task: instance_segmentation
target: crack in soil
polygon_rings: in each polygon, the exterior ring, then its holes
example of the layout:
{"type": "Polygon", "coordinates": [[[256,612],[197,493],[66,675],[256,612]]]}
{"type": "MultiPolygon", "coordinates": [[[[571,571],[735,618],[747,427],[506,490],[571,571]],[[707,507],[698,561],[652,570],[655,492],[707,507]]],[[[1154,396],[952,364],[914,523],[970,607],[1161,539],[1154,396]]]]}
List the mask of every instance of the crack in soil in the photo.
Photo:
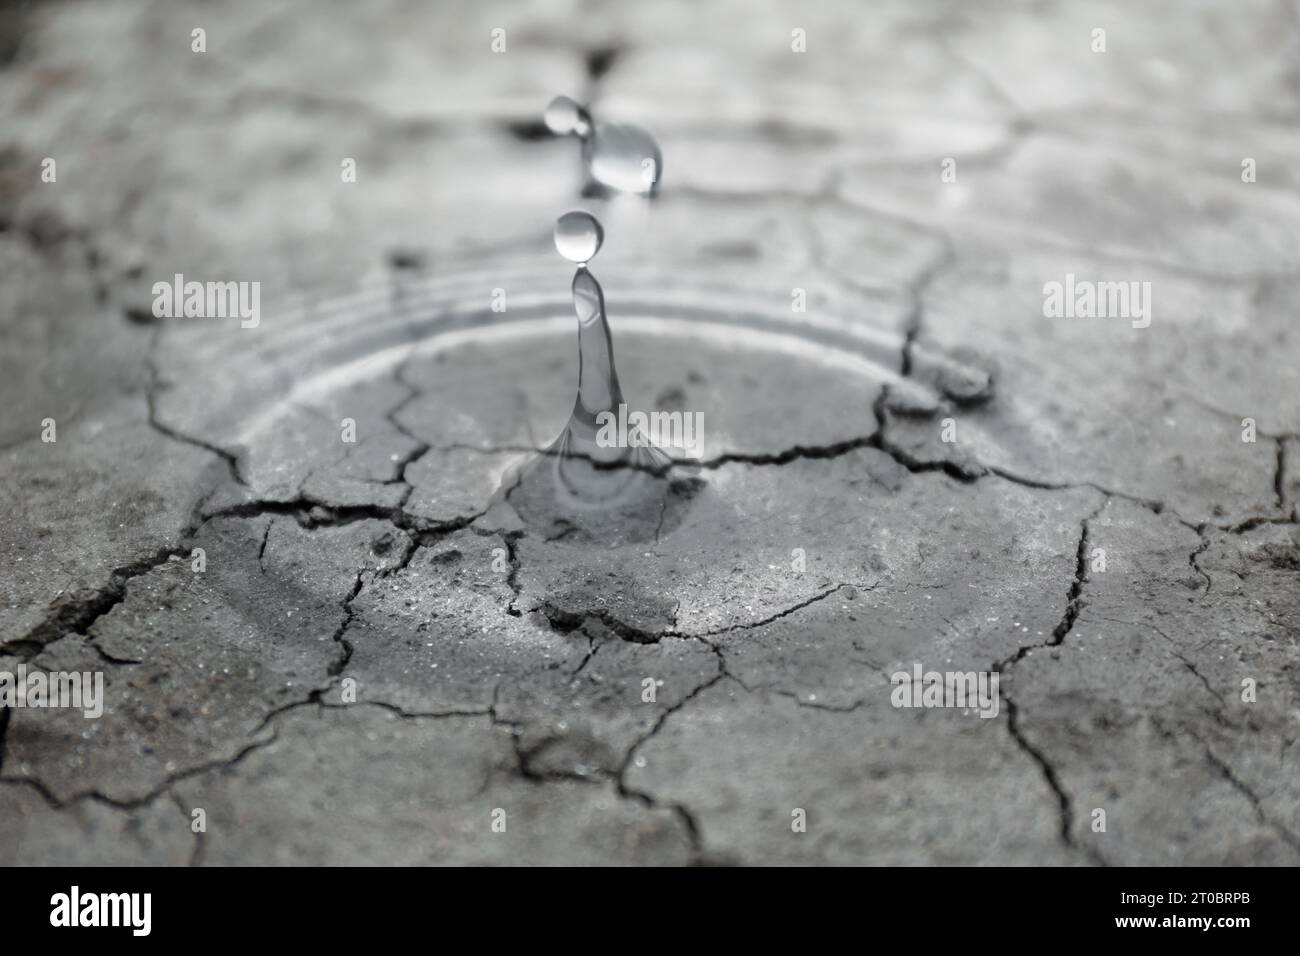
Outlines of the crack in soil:
{"type": "Polygon", "coordinates": [[[1201,538],[1201,543],[1188,556],[1188,565],[1205,580],[1205,595],[1209,595],[1213,582],[1211,577],[1198,563],[1197,558],[1209,548],[1211,543],[1205,533],[1207,525],[1201,525],[1196,529],[1201,538]]]}
{"type": "Polygon", "coordinates": [[[1095,864],[1105,866],[1106,862],[1095,848],[1079,845],[1073,835],[1074,813],[1073,802],[1062,783],[1054,766],[1044,753],[1029,742],[1019,724],[1019,710],[1013,699],[1003,691],[1002,699],[1007,711],[1007,725],[1009,734],[1016,745],[1038,768],[1045,782],[1054,795],[1059,808],[1060,820],[1059,837],[1068,849],[1083,852],[1095,864]]]}
{"type": "Polygon", "coordinates": [[[1169,646],[1172,652],[1189,672],[1193,674],[1220,706],[1218,712],[1210,712],[1222,726],[1233,726],[1228,719],[1228,704],[1221,692],[1215,688],[1193,663],[1183,653],[1177,642],[1159,627],[1151,623],[1142,623],[1107,617],[1099,616],[1095,619],[1142,629],[1148,628],[1162,638],[1169,646]]]}
{"type": "Polygon", "coordinates": [[[1274,480],[1274,488],[1278,511],[1285,512],[1287,503],[1286,498],[1285,480],[1287,464],[1287,444],[1285,438],[1276,438],[1276,460],[1274,480]]]}
{"type": "MultiPolygon", "coordinates": [[[[1020,477],[1004,469],[919,459],[886,440],[888,385],[872,404],[877,427],[871,435],[821,446],[795,446],[773,454],[725,454],[690,467],[712,469],[731,463],[778,467],[800,459],[833,459],[865,447],[881,451],[911,473],[941,472],[966,485],[988,474],[1031,488],[1049,490],[1092,487],[1107,497],[1081,524],[1074,575],[1063,616],[1047,642],[1024,646],[994,669],[1006,671],[1035,648],[1062,645],[1077,620],[1089,576],[1086,559],[1091,523],[1114,496],[1131,500],[1159,514],[1165,505],[1087,483],[1053,483],[1020,477]]],[[[366,505],[336,507],[304,495],[287,502],[253,501],[214,511],[182,532],[181,544],[189,542],[205,522],[217,517],[289,516],[305,528],[332,527],[370,519],[383,520],[410,534],[410,543],[397,567],[376,572],[380,577],[406,566],[422,544],[473,523],[483,512],[439,523],[423,522],[402,510],[413,489],[404,479],[407,468],[433,449],[396,421],[397,414],[421,392],[403,379],[400,364],[394,377],[411,391],[386,414],[394,428],[417,444],[396,467],[397,480],[409,486],[400,506],[394,508],[366,505]]],[[[594,617],[621,639],[652,644],[667,636],[701,640],[717,654],[719,672],[660,715],[653,727],[629,748],[613,778],[620,797],[674,812],[685,828],[697,860],[705,851],[697,817],[681,803],[665,803],[628,785],[626,778],[637,751],[660,732],[669,718],[724,679],[740,680],[729,672],[724,651],[706,637],[764,626],[814,604],[849,586],[864,592],[877,584],[839,584],[762,620],[692,635],[669,630],[654,632],[629,626],[603,611],[567,612],[545,602],[540,607],[552,625],[573,630],[594,617]]],[[[186,553],[179,545],[112,571],[109,583],[89,598],[63,605],[20,640],[0,648],[41,646],[68,632],[82,634],[124,599],[128,581],[186,553]]],[[[36,778],[5,778],[1,783],[30,785],[59,810],[80,799],[92,799],[122,810],[138,809],[167,791],[184,813],[172,786],[209,770],[229,768],[279,738],[273,723],[287,711],[304,706],[335,707],[320,699],[335,684],[269,712],[252,736],[271,728],[270,738],[251,741],[230,759],[203,763],[168,777],[143,798],[122,801],[92,791],[62,803],[36,778]]],[[[1094,849],[1079,845],[1073,837],[1074,807],[1054,765],[1023,733],[1018,705],[1004,692],[1010,737],[1037,767],[1060,807],[1060,837],[1068,848],[1084,852],[1094,863],[1105,863],[1094,849]]],[[[519,724],[501,719],[497,711],[497,686],[490,709],[416,713],[377,700],[364,703],[386,709],[405,719],[483,716],[510,729],[519,772],[523,778],[543,783],[558,779],[593,780],[589,777],[533,769],[518,737],[519,724]]],[[[152,381],[146,394],[149,425],[167,438],[208,451],[225,461],[235,482],[246,487],[235,453],[176,430],[158,420],[156,398],[163,385],[151,355],[146,361],[152,381]]],[[[901,363],[904,376],[912,374],[912,349],[922,329],[921,291],[951,260],[946,257],[919,277],[913,288],[914,303],[902,349],[901,363]]],[[[341,605],[345,615],[332,639],[341,646],[340,658],[328,668],[332,679],[342,674],[353,651],[345,635],[353,620],[352,603],[366,586],[363,568],[341,605]]],[[[1208,761],[1251,802],[1261,820],[1277,830],[1294,846],[1300,846],[1294,834],[1266,818],[1257,796],[1203,743],[1208,761]]],[[[503,535],[510,561],[508,584],[515,597],[506,612],[518,617],[520,560],[516,545],[522,531],[503,535]]],[[[1279,510],[1285,510],[1286,443],[1279,437],[1274,482],[1279,510]]],[[[1258,516],[1224,529],[1239,534],[1263,524],[1291,524],[1296,519],[1258,516]]],[[[1209,547],[1204,524],[1195,527],[1203,540],[1187,561],[1206,581],[1206,594],[1213,583],[1195,559],[1209,547]]],[[[801,705],[848,712],[860,706],[832,707],[805,702],[793,692],[777,688],[772,691],[801,705]]],[[[1174,653],[1222,705],[1224,700],[1175,646],[1174,653]]],[[[0,768],[11,714],[0,711],[0,768]]],[[[489,449],[471,447],[476,452],[514,451],[544,453],[545,449],[512,446],[489,449]]],[[[203,836],[197,833],[191,865],[202,861],[203,836]]],[[[257,555],[261,567],[270,529],[269,522],[257,555]]],[[[591,659],[597,645],[593,642],[578,671],[591,659]]],[[[97,649],[110,663],[136,663],[113,660],[97,649]]]]}
{"type": "Polygon", "coordinates": [[[662,636],[681,637],[699,639],[704,639],[721,634],[734,632],[740,630],[749,630],[765,626],[775,621],[786,617],[813,604],[817,603],[846,588],[851,588],[862,594],[873,590],[881,583],[877,581],[868,585],[845,582],[836,584],[792,606],[760,620],[706,631],[696,634],[689,634],[672,631],[665,632],[662,636]]]}
{"type": "MultiPolygon", "coordinates": [[[[1006,707],[1008,733],[1019,750],[1037,766],[1044,781],[1055,797],[1060,813],[1060,837],[1067,849],[1083,852],[1094,864],[1105,865],[1105,861],[1095,849],[1078,843],[1073,836],[1074,814],[1073,803],[1061,780],[1055,767],[1043,751],[1029,741],[1020,725],[1019,707],[999,680],[999,693],[1006,707]]],[[[1060,621],[1047,641],[1022,646],[1010,656],[992,666],[992,670],[1000,674],[1006,673],[1034,649],[1060,646],[1073,628],[1082,605],[1083,589],[1089,578],[1087,556],[1091,522],[1096,519],[1111,501],[1107,495],[1092,513],[1081,520],[1074,576],[1067,594],[1067,605],[1060,621]]]]}
{"type": "Polygon", "coordinates": [[[676,815],[684,827],[692,848],[695,863],[701,862],[705,852],[702,830],[695,815],[685,804],[678,802],[665,803],[650,793],[632,788],[627,781],[627,776],[638,749],[656,736],[672,715],[680,711],[704,692],[728,677],[720,665],[719,671],[715,676],[699,685],[675,704],[665,709],[648,732],[639,737],[627,751],[615,776],[616,790],[622,797],[634,800],[651,809],[667,809],[676,815]]]}
{"type": "Polygon", "coordinates": [[[1293,849],[1300,851],[1300,836],[1284,825],[1271,819],[1263,809],[1260,797],[1232,771],[1231,767],[1217,756],[1207,742],[1192,730],[1188,730],[1189,735],[1199,743],[1204,750],[1206,761],[1212,767],[1238,792],[1250,803],[1259,821],[1273,830],[1293,849]]]}
{"type": "Polygon", "coordinates": [[[145,394],[147,406],[147,421],[150,427],[166,438],[201,449],[217,456],[226,463],[231,479],[238,485],[247,487],[247,483],[241,473],[238,455],[227,449],[204,440],[184,433],[162,422],[158,416],[157,407],[157,393],[165,388],[151,353],[144,361],[150,376],[150,382],[145,394]]]}
{"type": "Polygon", "coordinates": [[[88,596],[62,603],[22,637],[0,645],[0,652],[17,652],[25,660],[30,660],[46,645],[70,633],[85,636],[92,625],[125,599],[127,582],[165,564],[172,558],[186,555],[186,548],[181,545],[162,549],[147,557],[115,569],[110,573],[108,583],[96,589],[88,596]]]}

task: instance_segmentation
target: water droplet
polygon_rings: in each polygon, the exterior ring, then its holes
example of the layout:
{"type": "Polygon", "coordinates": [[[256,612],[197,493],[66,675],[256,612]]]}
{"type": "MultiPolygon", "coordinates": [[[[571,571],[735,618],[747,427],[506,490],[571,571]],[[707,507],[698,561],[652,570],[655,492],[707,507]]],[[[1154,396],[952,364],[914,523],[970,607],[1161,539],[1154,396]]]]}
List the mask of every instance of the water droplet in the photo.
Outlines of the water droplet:
{"type": "Polygon", "coordinates": [[[585,264],[593,258],[602,246],[604,237],[603,230],[598,220],[588,212],[581,210],[576,210],[564,214],[557,220],[554,230],[554,239],[555,245],[560,254],[574,263],[585,264]]]}
{"type": "Polygon", "coordinates": [[[591,121],[589,114],[578,103],[566,96],[557,96],[548,105],[544,113],[544,121],[549,130],[556,135],[564,135],[575,134],[583,137],[590,131],[591,121]]]}
{"type": "Polygon", "coordinates": [[[597,124],[583,152],[592,178],[605,187],[628,193],[652,193],[657,189],[662,173],[662,159],[657,144],[649,133],[637,126],[618,124],[597,124]]]}
{"type": "Polygon", "coordinates": [[[549,104],[544,113],[545,124],[555,135],[577,135],[583,142],[582,155],[591,182],[604,189],[627,193],[652,195],[657,192],[663,173],[662,155],[657,143],[650,133],[636,125],[596,123],[585,109],[568,97],[558,96],[549,104]]]}

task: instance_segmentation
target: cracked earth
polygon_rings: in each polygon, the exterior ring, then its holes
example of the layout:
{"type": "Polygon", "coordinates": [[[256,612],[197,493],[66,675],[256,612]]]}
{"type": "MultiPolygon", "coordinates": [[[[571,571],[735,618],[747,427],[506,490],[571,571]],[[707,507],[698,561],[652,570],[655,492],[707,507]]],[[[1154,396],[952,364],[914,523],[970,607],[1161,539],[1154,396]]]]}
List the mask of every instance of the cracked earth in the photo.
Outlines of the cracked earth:
{"type": "Polygon", "coordinates": [[[1300,864],[1300,367],[1299,176],[1300,16],[1292,4],[1042,5],[888,4],[872,12],[719,2],[676,19],[631,6],[558,20],[542,5],[369,6],[320,14],[301,4],[111,2],[24,7],[0,28],[0,322],[4,323],[0,666],[104,672],[105,712],[0,709],[0,864],[689,863],[1300,864]],[[665,153],[665,187],[652,212],[600,206],[608,241],[593,269],[606,288],[621,380],[631,401],[704,412],[707,450],[645,541],[617,548],[524,525],[501,486],[512,465],[550,444],[572,406],[576,361],[568,268],[549,245],[553,218],[581,201],[576,149],[539,131],[540,108],[557,92],[654,131],[665,153]],[[894,708],[889,675],[916,662],[931,670],[1000,672],[999,714],[894,708]],[[1043,318],[1043,284],[1066,275],[1152,282],[1153,321],[1043,318]],[[150,286],[173,277],[262,282],[262,319],[154,319],[150,286]],[[939,182],[941,158],[957,158],[958,182],[939,182]],[[808,53],[789,52],[793,27],[808,30],[808,53]],[[1088,50],[1095,26],[1108,29],[1109,52],[1088,50]],[[39,182],[43,157],[57,159],[57,183],[39,182]],[[496,26],[508,29],[508,52],[488,51],[496,26]],[[1259,182],[1241,182],[1243,156],[1257,159],[1259,182]],[[791,289],[806,290],[807,314],[791,314],[791,289]],[[357,182],[340,182],[342,158],[356,158],[357,182]]]}

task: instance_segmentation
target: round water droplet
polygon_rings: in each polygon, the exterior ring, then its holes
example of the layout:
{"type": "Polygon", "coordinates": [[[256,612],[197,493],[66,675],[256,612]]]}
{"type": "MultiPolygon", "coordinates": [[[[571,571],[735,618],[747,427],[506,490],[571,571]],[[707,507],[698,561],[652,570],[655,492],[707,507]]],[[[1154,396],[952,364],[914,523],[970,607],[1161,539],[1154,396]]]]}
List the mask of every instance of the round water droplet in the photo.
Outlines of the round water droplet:
{"type": "Polygon", "coordinates": [[[637,126],[618,124],[598,124],[586,145],[587,159],[592,177],[606,187],[629,193],[648,193],[654,190],[662,177],[662,158],[658,145],[649,133],[637,126]]]}
{"type": "Polygon", "coordinates": [[[557,219],[554,231],[554,239],[557,250],[566,258],[575,263],[581,264],[590,261],[600,249],[603,242],[603,229],[594,216],[584,210],[575,210],[566,213],[557,219]]]}
{"type": "Polygon", "coordinates": [[[547,106],[544,113],[544,122],[551,132],[557,135],[566,135],[577,132],[581,136],[589,125],[589,120],[585,111],[578,103],[566,96],[557,96],[547,106]]]}

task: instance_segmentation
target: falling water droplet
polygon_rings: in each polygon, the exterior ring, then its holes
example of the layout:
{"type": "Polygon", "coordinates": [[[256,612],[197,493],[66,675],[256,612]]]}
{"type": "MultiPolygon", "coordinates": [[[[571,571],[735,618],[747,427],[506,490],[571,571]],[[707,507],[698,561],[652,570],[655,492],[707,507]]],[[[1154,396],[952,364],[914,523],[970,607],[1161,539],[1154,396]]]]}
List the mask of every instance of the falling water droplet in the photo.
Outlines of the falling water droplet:
{"type": "Polygon", "coordinates": [[[657,144],[648,132],[636,126],[619,124],[597,124],[591,137],[585,144],[584,153],[592,178],[597,182],[611,189],[631,193],[652,193],[657,190],[662,174],[662,158],[657,144]]]}
{"type": "Polygon", "coordinates": [[[590,261],[600,249],[604,239],[603,228],[597,219],[587,212],[580,209],[563,214],[557,221],[554,232],[554,239],[557,250],[566,258],[577,264],[584,264],[590,261]]]}
{"type": "Polygon", "coordinates": [[[545,124],[555,135],[566,135],[573,134],[585,137],[591,128],[591,119],[587,111],[569,97],[557,96],[548,105],[544,113],[545,124]]]}
{"type": "Polygon", "coordinates": [[[577,135],[583,142],[582,156],[591,181],[606,189],[635,194],[656,194],[662,179],[663,166],[660,148],[650,133],[636,125],[596,123],[585,109],[568,97],[555,97],[545,110],[544,119],[548,128],[557,135],[577,135]]]}

